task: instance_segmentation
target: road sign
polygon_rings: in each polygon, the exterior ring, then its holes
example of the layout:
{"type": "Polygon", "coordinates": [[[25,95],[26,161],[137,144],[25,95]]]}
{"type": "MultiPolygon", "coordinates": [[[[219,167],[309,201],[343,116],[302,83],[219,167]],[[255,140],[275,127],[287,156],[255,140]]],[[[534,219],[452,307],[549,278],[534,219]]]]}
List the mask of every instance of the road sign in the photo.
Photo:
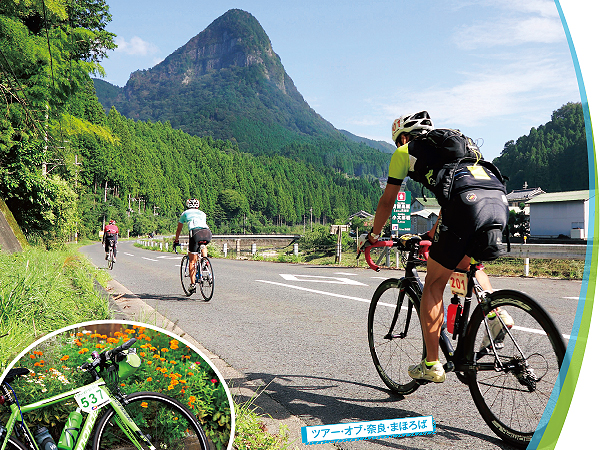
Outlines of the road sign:
{"type": "Polygon", "coordinates": [[[398,193],[397,198],[392,211],[391,220],[391,232],[392,236],[398,236],[403,233],[411,231],[411,219],[410,215],[411,195],[410,191],[406,192],[402,191],[398,193]]]}

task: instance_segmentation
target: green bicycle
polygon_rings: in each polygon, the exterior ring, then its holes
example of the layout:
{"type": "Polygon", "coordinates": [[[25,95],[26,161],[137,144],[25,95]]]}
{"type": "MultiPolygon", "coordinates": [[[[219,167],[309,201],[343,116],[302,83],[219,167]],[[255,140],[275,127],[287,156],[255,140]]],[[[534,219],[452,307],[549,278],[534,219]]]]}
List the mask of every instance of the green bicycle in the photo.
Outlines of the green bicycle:
{"type": "Polygon", "coordinates": [[[9,407],[12,413],[4,427],[0,426],[0,450],[43,450],[55,447],[39,444],[31,430],[25,422],[24,414],[56,403],[75,400],[79,408],[70,414],[79,414],[81,426],[72,426],[70,415],[58,445],[58,449],[85,450],[91,440],[93,450],[135,449],[208,450],[209,446],[205,433],[194,414],[178,401],[161,393],[149,392],[137,392],[125,396],[120,390],[120,380],[132,374],[140,364],[140,358],[131,347],[137,340],[132,339],[117,348],[99,353],[93,351],[91,360],[78,368],[93,375],[94,381],[82,387],[27,405],[20,405],[15,392],[10,385],[15,378],[28,374],[28,369],[14,368],[10,370],[1,385],[0,403],[9,407]],[[83,421],[83,413],[88,415],[83,421]]]}

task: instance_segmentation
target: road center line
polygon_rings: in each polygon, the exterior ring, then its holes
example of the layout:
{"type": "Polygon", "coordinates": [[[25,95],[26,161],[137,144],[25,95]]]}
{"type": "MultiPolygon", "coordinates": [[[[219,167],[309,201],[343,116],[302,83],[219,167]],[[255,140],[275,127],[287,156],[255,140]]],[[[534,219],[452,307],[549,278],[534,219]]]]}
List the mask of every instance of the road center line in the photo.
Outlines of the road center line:
{"type": "Polygon", "coordinates": [[[366,303],[370,303],[371,301],[370,299],[366,299],[333,293],[302,287],[287,284],[276,282],[264,280],[255,280],[259,282],[267,283],[287,287],[294,289],[306,291],[315,293],[334,297],[343,298],[354,300],[366,303]]]}
{"type": "Polygon", "coordinates": [[[140,257],[143,259],[151,261],[158,262],[158,260],[144,257],[140,257]]]}

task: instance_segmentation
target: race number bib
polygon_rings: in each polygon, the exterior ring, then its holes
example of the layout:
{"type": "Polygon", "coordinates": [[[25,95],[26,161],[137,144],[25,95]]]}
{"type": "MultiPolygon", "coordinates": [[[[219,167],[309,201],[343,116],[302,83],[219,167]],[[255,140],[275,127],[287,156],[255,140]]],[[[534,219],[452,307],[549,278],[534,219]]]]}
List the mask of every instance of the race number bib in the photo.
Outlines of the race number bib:
{"type": "Polygon", "coordinates": [[[453,294],[464,296],[467,294],[467,273],[453,272],[449,280],[450,287],[453,294]]]}
{"type": "Polygon", "coordinates": [[[92,386],[76,394],[74,397],[80,408],[85,412],[90,413],[104,405],[110,402],[110,398],[106,389],[102,386],[95,385],[97,386],[92,386]]]}

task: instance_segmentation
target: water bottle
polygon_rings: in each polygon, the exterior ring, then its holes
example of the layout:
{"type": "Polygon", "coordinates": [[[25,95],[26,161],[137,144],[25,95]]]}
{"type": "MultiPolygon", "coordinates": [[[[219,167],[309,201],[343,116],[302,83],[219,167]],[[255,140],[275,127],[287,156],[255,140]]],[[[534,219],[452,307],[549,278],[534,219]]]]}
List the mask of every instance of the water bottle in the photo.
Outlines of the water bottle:
{"type": "Polygon", "coordinates": [[[48,431],[47,427],[39,427],[36,432],[34,437],[38,445],[41,450],[57,450],[57,447],[52,437],[48,431]]]}
{"type": "Polygon", "coordinates": [[[83,415],[77,410],[70,413],[60,438],[57,446],[59,450],[72,450],[77,440],[80,430],[83,419],[83,415]]]}
{"type": "Polygon", "coordinates": [[[462,310],[462,306],[459,299],[457,295],[455,294],[451,301],[450,305],[448,305],[447,312],[447,327],[448,331],[454,338],[455,332],[455,326],[457,321],[460,317],[462,310]]]}

